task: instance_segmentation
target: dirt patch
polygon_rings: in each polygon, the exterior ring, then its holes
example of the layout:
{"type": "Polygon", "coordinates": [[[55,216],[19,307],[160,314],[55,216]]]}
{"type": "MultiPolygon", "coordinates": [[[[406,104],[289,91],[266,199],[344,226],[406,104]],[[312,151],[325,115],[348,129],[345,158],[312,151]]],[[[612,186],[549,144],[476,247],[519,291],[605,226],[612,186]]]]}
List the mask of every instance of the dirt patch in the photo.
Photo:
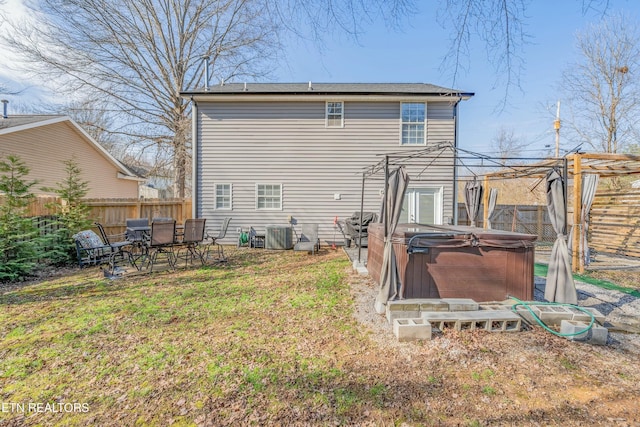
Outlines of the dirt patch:
{"type": "MultiPolygon", "coordinates": [[[[375,284],[365,276],[351,276],[351,288],[355,303],[354,317],[370,331],[370,337],[378,347],[394,354],[395,361],[412,370],[412,374],[438,382],[440,376],[449,376],[442,398],[450,400],[443,410],[463,413],[471,407],[484,409],[474,418],[471,410],[461,425],[610,425],[633,426],[640,425],[640,408],[632,401],[640,396],[640,389],[637,384],[621,384],[622,380],[637,376],[636,361],[640,353],[640,338],[639,334],[611,332],[608,345],[604,347],[574,342],[553,335],[536,326],[519,333],[490,333],[475,331],[435,333],[431,341],[401,343],[397,341],[385,317],[376,313],[373,304],[377,290],[375,284]]],[[[583,302],[593,303],[594,298],[610,299],[615,305],[615,297],[594,291],[589,285],[578,283],[583,302]]],[[[640,309],[634,305],[631,317],[637,320],[640,309]]],[[[616,310],[610,310],[607,317],[620,321],[619,314],[611,314],[616,310]]]]}

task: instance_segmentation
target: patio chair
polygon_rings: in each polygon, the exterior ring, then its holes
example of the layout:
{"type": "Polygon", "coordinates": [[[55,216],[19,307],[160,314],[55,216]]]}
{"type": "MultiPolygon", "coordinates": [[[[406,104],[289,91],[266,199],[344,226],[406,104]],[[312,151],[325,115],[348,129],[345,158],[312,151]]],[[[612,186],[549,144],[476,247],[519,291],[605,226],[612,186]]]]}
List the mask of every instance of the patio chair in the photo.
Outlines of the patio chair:
{"type": "Polygon", "coordinates": [[[294,246],[294,251],[304,251],[311,252],[313,256],[319,250],[320,246],[320,242],[318,236],[318,224],[302,224],[301,229],[301,233],[297,243],[294,246]]]}
{"type": "Polygon", "coordinates": [[[175,219],[171,217],[153,217],[152,220],[152,222],[163,222],[172,221],[175,219]]]}
{"type": "Polygon", "coordinates": [[[126,218],[126,239],[135,242],[142,242],[144,239],[146,231],[140,228],[149,227],[149,222],[148,218],[126,218]],[[135,228],[135,230],[132,229],[135,228]]]}
{"type": "Polygon", "coordinates": [[[125,222],[126,226],[125,235],[127,240],[132,241],[131,256],[133,265],[139,269],[138,260],[143,259],[142,263],[144,262],[144,258],[146,255],[146,243],[151,229],[150,227],[148,218],[127,218],[125,222]]]}
{"type": "Polygon", "coordinates": [[[99,265],[108,263],[112,252],[112,249],[110,245],[104,243],[98,235],[92,230],[84,230],[77,233],[72,236],[75,242],[77,256],[79,267],[82,268],[89,265],[99,265]]]}
{"type": "Polygon", "coordinates": [[[214,245],[216,245],[217,251],[217,257],[214,261],[221,262],[226,262],[227,260],[224,254],[224,249],[222,245],[217,242],[222,239],[226,236],[228,228],[230,222],[232,218],[227,216],[223,221],[221,228],[217,236],[213,236],[207,233],[204,239],[209,241],[206,246],[203,259],[208,260],[210,256],[211,248],[214,245]]]}
{"type": "Polygon", "coordinates": [[[146,252],[145,262],[146,262],[150,272],[153,272],[153,267],[157,261],[160,254],[165,254],[170,268],[175,270],[175,255],[174,251],[176,222],[173,220],[171,221],[154,221],[151,225],[151,231],[145,246],[146,252]]]}
{"type": "Polygon", "coordinates": [[[200,248],[205,238],[205,225],[206,219],[199,218],[197,219],[188,219],[185,221],[182,235],[182,240],[179,244],[180,248],[177,255],[177,259],[185,259],[185,266],[190,260],[192,264],[195,257],[200,260],[203,265],[204,263],[204,253],[200,248]]]}
{"type": "Polygon", "coordinates": [[[114,275],[116,271],[117,263],[125,261],[137,268],[135,263],[131,255],[131,251],[124,248],[131,247],[133,242],[126,239],[126,233],[122,233],[110,235],[107,234],[102,224],[95,221],[95,225],[99,230],[103,243],[110,247],[109,268],[109,272],[114,275]]]}

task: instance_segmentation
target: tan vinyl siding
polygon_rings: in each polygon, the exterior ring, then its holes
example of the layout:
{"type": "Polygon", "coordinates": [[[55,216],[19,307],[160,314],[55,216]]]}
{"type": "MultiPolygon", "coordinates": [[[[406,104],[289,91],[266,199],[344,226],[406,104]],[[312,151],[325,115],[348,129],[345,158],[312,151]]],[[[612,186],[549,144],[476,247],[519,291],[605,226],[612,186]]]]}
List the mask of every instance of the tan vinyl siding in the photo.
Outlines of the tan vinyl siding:
{"type": "MultiPolygon", "coordinates": [[[[333,220],[337,215],[341,220],[360,209],[362,170],[384,158],[380,154],[424,149],[425,145],[408,147],[400,145],[400,102],[344,102],[344,128],[325,128],[325,99],[317,102],[244,102],[202,103],[198,105],[198,139],[201,143],[198,148],[198,215],[209,219],[208,227],[215,231],[225,216],[233,216],[228,241],[236,238],[235,228],[253,226],[262,230],[266,224],[286,224],[289,214],[300,224],[307,222],[319,223],[322,240],[332,239],[334,234],[333,220]],[[282,210],[255,210],[255,186],[258,182],[282,184],[282,210]],[[214,210],[215,183],[233,183],[233,210],[214,210]],[[334,194],[340,194],[341,200],[334,200],[334,194]]],[[[428,104],[427,144],[454,140],[455,127],[452,103],[428,104]]],[[[453,169],[448,162],[444,168],[429,168],[429,178],[435,182],[413,183],[414,186],[444,187],[444,218],[452,217],[453,169]]],[[[379,212],[383,183],[382,179],[367,179],[364,210],[379,212]]],[[[408,168],[409,176],[416,176],[425,166],[408,168]]],[[[338,232],[335,239],[342,239],[338,232]]]]}
{"type": "Polygon", "coordinates": [[[118,179],[118,170],[114,164],[109,161],[94,147],[68,122],[61,122],[6,134],[0,136],[0,158],[9,155],[16,155],[31,169],[28,178],[39,181],[31,190],[36,194],[54,194],[50,192],[41,191],[40,187],[57,187],[57,183],[62,181],[66,178],[64,161],[75,158],[82,171],[81,178],[89,183],[89,191],[86,198],[138,198],[138,181],[118,179]]]}

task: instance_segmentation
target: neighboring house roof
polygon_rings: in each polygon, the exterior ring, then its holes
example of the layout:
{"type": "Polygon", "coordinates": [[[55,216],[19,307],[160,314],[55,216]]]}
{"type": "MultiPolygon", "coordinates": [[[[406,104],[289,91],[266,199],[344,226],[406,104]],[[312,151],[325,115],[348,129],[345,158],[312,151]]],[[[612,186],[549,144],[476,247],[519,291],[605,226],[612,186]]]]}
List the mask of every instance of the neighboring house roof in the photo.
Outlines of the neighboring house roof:
{"type": "Polygon", "coordinates": [[[412,96],[433,96],[437,97],[448,96],[453,96],[465,99],[472,97],[474,93],[422,83],[317,83],[309,82],[307,83],[227,83],[181,92],[183,97],[205,95],[290,95],[307,96],[312,95],[351,96],[397,96],[401,97],[412,96]]]}
{"type": "Polygon", "coordinates": [[[68,116],[58,115],[13,115],[6,118],[0,118],[0,136],[12,133],[63,122],[68,122],[79,131],[89,144],[93,146],[110,162],[116,167],[120,175],[119,178],[141,181],[146,180],[137,175],[125,166],[108,152],[105,148],[96,141],[80,126],[68,116]]]}

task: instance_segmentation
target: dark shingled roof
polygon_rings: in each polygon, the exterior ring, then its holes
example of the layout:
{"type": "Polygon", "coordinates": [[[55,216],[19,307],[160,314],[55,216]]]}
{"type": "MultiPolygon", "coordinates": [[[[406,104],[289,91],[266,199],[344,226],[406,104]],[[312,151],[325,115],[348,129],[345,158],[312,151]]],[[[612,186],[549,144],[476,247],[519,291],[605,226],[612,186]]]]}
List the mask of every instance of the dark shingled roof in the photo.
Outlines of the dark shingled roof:
{"type": "Polygon", "coordinates": [[[473,93],[422,83],[318,83],[308,82],[306,83],[226,83],[209,86],[207,91],[202,88],[181,92],[183,95],[224,94],[301,94],[350,95],[450,95],[473,96],[473,93]]]}
{"type": "Polygon", "coordinates": [[[4,129],[14,127],[26,125],[49,120],[64,117],[66,116],[61,115],[10,115],[9,114],[7,118],[3,118],[0,114],[0,129],[4,129]]]}

